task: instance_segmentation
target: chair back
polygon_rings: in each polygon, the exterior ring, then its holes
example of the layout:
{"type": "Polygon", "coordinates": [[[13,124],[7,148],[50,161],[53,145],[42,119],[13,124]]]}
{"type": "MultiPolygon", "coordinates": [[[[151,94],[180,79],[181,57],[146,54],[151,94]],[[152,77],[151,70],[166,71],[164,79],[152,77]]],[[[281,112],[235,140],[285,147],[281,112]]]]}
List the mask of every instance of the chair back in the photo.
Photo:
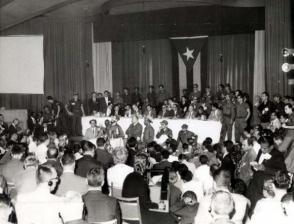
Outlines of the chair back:
{"type": "Polygon", "coordinates": [[[111,183],[111,189],[110,190],[111,196],[115,198],[122,197],[122,189],[116,188],[113,186],[113,183],[111,183]]]}
{"type": "Polygon", "coordinates": [[[138,221],[139,224],[142,224],[141,213],[140,209],[139,198],[138,197],[134,198],[123,198],[121,197],[116,199],[118,200],[121,209],[122,219],[124,221],[138,221]]]}

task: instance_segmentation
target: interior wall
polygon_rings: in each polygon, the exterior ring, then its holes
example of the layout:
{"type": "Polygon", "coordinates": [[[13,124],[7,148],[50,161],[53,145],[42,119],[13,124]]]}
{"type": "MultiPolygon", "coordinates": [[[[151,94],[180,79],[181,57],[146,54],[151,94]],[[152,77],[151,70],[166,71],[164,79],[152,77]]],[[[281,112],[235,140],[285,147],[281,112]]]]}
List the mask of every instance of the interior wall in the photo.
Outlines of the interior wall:
{"type": "Polygon", "coordinates": [[[92,38],[91,23],[86,21],[82,18],[68,19],[48,19],[45,17],[38,17],[38,18],[25,22],[2,32],[0,35],[26,35],[43,34],[44,38],[44,62],[45,66],[44,71],[44,95],[34,94],[0,94],[0,106],[12,109],[19,109],[40,110],[45,102],[46,96],[51,95],[61,102],[66,103],[71,97],[74,92],[78,92],[83,100],[93,90],[92,59],[92,38]]]}

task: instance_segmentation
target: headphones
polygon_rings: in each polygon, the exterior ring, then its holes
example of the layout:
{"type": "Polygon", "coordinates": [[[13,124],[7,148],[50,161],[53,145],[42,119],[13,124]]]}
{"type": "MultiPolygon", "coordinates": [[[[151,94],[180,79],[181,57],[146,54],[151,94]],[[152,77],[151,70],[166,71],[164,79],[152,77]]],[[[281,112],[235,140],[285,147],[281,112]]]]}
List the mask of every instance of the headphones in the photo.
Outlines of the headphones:
{"type": "Polygon", "coordinates": [[[53,182],[50,180],[49,182],[48,180],[48,185],[49,187],[53,186],[53,182]]]}

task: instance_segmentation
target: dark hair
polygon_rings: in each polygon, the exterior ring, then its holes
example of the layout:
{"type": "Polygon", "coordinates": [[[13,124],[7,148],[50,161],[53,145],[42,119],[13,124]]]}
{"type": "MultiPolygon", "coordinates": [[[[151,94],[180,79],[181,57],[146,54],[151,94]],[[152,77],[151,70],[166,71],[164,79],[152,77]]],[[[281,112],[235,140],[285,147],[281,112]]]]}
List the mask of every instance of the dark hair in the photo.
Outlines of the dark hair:
{"type": "Polygon", "coordinates": [[[262,136],[258,139],[258,143],[261,144],[267,144],[265,143],[269,144],[269,146],[275,145],[274,144],[274,142],[272,137],[268,136],[262,136]]]}
{"type": "Polygon", "coordinates": [[[100,139],[99,137],[96,141],[97,147],[100,147],[104,146],[106,142],[105,139],[100,137],[100,139]]]}
{"type": "Polygon", "coordinates": [[[127,142],[127,146],[132,148],[136,147],[138,143],[135,137],[132,137],[128,138],[127,142]]]}
{"type": "Polygon", "coordinates": [[[18,144],[14,145],[13,146],[11,152],[12,155],[19,155],[23,153],[24,153],[23,147],[22,147],[18,144]]]}
{"type": "Polygon", "coordinates": [[[82,145],[83,152],[90,152],[94,150],[95,150],[95,145],[92,143],[88,141],[84,141],[82,145]]]}
{"type": "Polygon", "coordinates": [[[225,187],[229,187],[231,183],[231,172],[229,170],[222,168],[217,169],[214,173],[213,176],[214,181],[218,183],[218,185],[225,186],[225,187]]]}
{"type": "Polygon", "coordinates": [[[267,95],[265,96],[269,97],[268,91],[267,93],[265,90],[262,94],[267,95]]]}
{"type": "Polygon", "coordinates": [[[87,174],[87,177],[88,185],[94,187],[98,187],[102,186],[102,185],[104,181],[104,172],[103,168],[101,164],[100,164],[95,167],[89,170],[87,174]]]}
{"type": "Polygon", "coordinates": [[[51,96],[47,96],[47,100],[53,100],[53,97],[51,96]]]}
{"type": "Polygon", "coordinates": [[[180,173],[181,179],[187,182],[191,181],[193,179],[193,175],[191,171],[190,170],[186,170],[180,173]]]}
{"type": "Polygon", "coordinates": [[[170,154],[168,150],[163,150],[161,153],[163,159],[168,159],[170,154]]]}
{"type": "Polygon", "coordinates": [[[286,106],[291,109],[293,109],[293,108],[292,104],[288,103],[286,103],[284,107],[286,107],[286,106]]]}
{"type": "Polygon", "coordinates": [[[64,155],[62,156],[61,161],[62,165],[69,165],[75,163],[75,157],[73,153],[68,151],[65,151],[64,155]]]}
{"type": "Polygon", "coordinates": [[[234,144],[233,143],[232,141],[228,140],[224,142],[224,146],[228,152],[229,153],[231,153],[233,149],[234,144]]]}
{"type": "Polygon", "coordinates": [[[37,167],[36,175],[37,183],[43,183],[48,181],[48,176],[51,176],[52,175],[52,171],[53,167],[48,165],[41,165],[37,167]]]}
{"type": "Polygon", "coordinates": [[[209,159],[208,158],[206,155],[201,155],[199,158],[199,160],[202,165],[207,164],[208,164],[209,159]]]}
{"type": "Polygon", "coordinates": [[[240,194],[245,196],[246,190],[247,192],[247,187],[245,182],[241,179],[234,179],[234,181],[232,183],[233,192],[239,194],[240,194]]]}
{"type": "Polygon", "coordinates": [[[187,160],[188,159],[187,155],[183,154],[180,154],[178,157],[179,160],[187,160]]]}
{"type": "Polygon", "coordinates": [[[274,185],[277,187],[275,188],[284,189],[288,189],[290,185],[290,178],[287,172],[283,171],[277,171],[275,174],[273,181],[274,179],[274,185]]]}

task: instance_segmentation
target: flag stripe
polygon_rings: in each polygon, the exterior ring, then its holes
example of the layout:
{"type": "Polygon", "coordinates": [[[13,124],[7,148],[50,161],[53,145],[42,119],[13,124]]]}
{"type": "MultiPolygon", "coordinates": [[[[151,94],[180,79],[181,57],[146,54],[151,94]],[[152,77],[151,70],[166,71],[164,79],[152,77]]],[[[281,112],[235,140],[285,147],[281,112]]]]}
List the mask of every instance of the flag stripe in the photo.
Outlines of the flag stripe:
{"type": "Polygon", "coordinates": [[[200,90],[201,88],[201,53],[200,51],[195,62],[193,66],[193,83],[197,83],[199,87],[200,90]]]}
{"type": "Polygon", "coordinates": [[[183,61],[181,56],[178,54],[179,73],[179,96],[182,96],[182,90],[187,88],[187,78],[186,67],[183,61]]]}

